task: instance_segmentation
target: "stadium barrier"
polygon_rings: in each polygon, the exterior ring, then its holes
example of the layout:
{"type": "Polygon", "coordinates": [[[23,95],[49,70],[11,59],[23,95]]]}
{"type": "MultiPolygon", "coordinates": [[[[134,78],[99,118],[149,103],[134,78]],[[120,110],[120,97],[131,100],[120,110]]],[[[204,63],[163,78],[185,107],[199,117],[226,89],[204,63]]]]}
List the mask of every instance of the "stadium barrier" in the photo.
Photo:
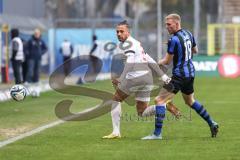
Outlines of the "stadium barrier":
{"type": "Polygon", "coordinates": [[[230,54],[224,54],[226,55],[218,56],[195,56],[193,59],[193,63],[195,67],[196,75],[197,76],[215,76],[219,77],[220,76],[228,78],[236,78],[240,76],[240,58],[238,55],[230,54]]]}

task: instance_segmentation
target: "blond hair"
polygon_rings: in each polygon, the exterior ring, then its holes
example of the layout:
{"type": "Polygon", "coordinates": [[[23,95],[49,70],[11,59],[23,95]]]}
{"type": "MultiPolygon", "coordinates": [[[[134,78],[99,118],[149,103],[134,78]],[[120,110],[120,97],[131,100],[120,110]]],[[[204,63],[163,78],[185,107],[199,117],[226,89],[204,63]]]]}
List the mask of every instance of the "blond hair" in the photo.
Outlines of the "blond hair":
{"type": "Polygon", "coordinates": [[[39,28],[35,28],[34,31],[34,33],[40,33],[41,35],[41,30],[39,28]]]}
{"type": "Polygon", "coordinates": [[[179,15],[175,13],[171,14],[170,14],[165,17],[166,21],[168,19],[172,19],[176,21],[181,22],[181,18],[180,15],[179,15]]]}

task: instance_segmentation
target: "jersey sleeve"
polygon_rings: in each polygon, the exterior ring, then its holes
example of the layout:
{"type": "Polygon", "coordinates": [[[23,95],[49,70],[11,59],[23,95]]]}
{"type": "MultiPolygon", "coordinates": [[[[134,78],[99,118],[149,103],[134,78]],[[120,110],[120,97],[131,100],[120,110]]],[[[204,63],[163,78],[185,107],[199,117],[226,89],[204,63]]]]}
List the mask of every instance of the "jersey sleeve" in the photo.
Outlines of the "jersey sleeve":
{"type": "Polygon", "coordinates": [[[176,45],[177,45],[176,38],[173,37],[169,39],[168,43],[168,47],[167,52],[172,55],[174,54],[174,50],[176,45]]]}
{"type": "Polygon", "coordinates": [[[146,53],[146,59],[148,63],[153,63],[157,64],[157,62],[150,56],[148,56],[150,55],[146,53]]]}

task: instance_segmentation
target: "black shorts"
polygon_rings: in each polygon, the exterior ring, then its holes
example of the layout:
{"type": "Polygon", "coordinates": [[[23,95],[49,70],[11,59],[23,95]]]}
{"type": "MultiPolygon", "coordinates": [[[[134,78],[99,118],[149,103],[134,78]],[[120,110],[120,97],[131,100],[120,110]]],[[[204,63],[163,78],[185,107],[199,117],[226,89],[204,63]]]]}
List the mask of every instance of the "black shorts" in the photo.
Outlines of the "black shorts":
{"type": "Polygon", "coordinates": [[[179,90],[183,93],[187,95],[189,95],[193,93],[194,91],[193,84],[194,86],[194,77],[183,77],[173,76],[171,80],[168,84],[164,85],[163,88],[165,88],[167,91],[175,94],[178,93],[179,90]]]}

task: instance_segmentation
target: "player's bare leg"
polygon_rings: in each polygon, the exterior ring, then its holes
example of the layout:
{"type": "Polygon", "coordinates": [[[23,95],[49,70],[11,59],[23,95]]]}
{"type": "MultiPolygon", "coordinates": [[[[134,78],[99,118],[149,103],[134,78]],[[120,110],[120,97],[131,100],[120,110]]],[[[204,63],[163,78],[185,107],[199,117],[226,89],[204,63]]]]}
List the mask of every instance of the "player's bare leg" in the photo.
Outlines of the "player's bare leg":
{"type": "Polygon", "coordinates": [[[181,113],[179,109],[173,104],[172,100],[170,100],[166,102],[166,109],[176,117],[176,119],[179,119],[181,117],[181,113]]]}
{"type": "Polygon", "coordinates": [[[137,112],[139,116],[142,116],[143,113],[148,106],[148,102],[138,101],[136,101],[136,106],[137,112]]]}

